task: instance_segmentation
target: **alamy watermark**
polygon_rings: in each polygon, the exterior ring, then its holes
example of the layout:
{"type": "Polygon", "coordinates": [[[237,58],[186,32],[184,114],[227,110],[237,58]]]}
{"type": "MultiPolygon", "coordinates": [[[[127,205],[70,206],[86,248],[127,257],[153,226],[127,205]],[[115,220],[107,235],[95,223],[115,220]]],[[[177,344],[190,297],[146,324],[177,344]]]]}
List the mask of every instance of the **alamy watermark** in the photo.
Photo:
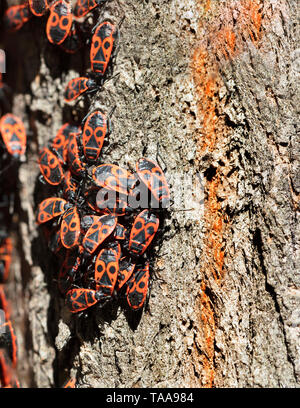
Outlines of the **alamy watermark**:
{"type": "Polygon", "coordinates": [[[99,189],[96,198],[96,204],[99,209],[120,209],[126,207],[133,210],[143,209],[162,210],[184,212],[186,219],[199,220],[203,218],[204,210],[204,192],[203,175],[200,173],[196,174],[192,173],[181,173],[177,172],[168,177],[168,183],[170,194],[168,193],[168,189],[160,180],[154,178],[150,184],[150,189],[144,183],[137,183],[136,187],[132,189],[126,183],[126,179],[121,179],[113,178],[112,182],[118,185],[122,185],[122,190],[130,191],[130,194],[121,194],[121,199],[114,189],[99,189]],[[151,190],[153,194],[148,193],[151,190]]]}

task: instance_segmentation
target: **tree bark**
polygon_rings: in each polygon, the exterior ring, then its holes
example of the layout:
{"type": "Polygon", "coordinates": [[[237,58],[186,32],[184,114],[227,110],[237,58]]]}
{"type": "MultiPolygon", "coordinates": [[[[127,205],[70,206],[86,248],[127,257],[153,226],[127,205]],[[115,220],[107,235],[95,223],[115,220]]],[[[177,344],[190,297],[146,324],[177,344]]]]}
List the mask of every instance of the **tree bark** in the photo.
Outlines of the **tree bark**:
{"type": "Polygon", "coordinates": [[[108,17],[117,23],[126,15],[120,30],[119,49],[113,63],[113,78],[94,94],[69,107],[63,101],[64,87],[71,78],[85,73],[89,66],[89,44],[72,57],[48,43],[45,32],[46,18],[33,18],[16,34],[4,35],[4,47],[7,53],[7,81],[14,89],[14,112],[23,118],[29,132],[26,162],[20,165],[16,205],[14,272],[9,291],[14,306],[14,315],[19,345],[18,376],[23,387],[59,387],[69,376],[76,376],[78,387],[298,387],[300,383],[300,353],[299,332],[300,300],[299,251],[299,141],[297,132],[299,61],[297,46],[299,30],[297,1],[287,0],[222,0],[110,1],[97,13],[91,26],[108,17]],[[113,126],[108,145],[102,156],[103,162],[116,162],[123,167],[133,169],[138,158],[145,156],[156,160],[157,150],[165,163],[174,201],[182,194],[182,180],[199,180],[204,189],[193,201],[199,212],[170,210],[160,237],[152,252],[154,276],[148,310],[136,316],[126,312],[116,304],[80,317],[69,313],[58,290],[56,281],[59,264],[49,251],[45,237],[35,221],[36,205],[45,197],[46,189],[38,180],[39,170],[36,162],[39,149],[52,138],[63,123],[71,118],[80,122],[87,113],[99,108],[109,111],[114,105],[113,126]]]}

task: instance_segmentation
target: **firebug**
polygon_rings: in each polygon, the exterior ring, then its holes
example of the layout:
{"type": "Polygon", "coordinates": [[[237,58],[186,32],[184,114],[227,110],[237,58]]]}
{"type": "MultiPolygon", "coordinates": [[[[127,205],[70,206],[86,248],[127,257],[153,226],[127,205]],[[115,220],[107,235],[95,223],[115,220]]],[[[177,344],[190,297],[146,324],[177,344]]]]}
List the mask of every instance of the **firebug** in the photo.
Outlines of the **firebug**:
{"type": "Polygon", "coordinates": [[[116,38],[117,33],[117,29],[115,25],[109,21],[104,21],[97,27],[93,35],[90,53],[91,68],[93,72],[101,74],[102,76],[105,74],[108,65],[110,61],[116,38]]]}
{"type": "Polygon", "coordinates": [[[87,77],[78,77],[71,80],[70,80],[65,89],[64,96],[65,103],[66,102],[70,102],[76,99],[82,94],[86,92],[94,91],[97,87],[97,85],[96,81],[87,77]]]}
{"type": "Polygon", "coordinates": [[[71,29],[73,20],[73,15],[71,11],[71,7],[69,3],[64,0],[57,0],[50,8],[50,15],[47,22],[46,31],[48,40],[53,44],[59,45],[66,39],[71,29]]]}
{"type": "Polygon", "coordinates": [[[158,229],[159,225],[159,219],[157,215],[150,212],[147,208],[137,215],[134,221],[133,225],[131,229],[129,243],[129,250],[132,255],[137,256],[141,256],[146,250],[152,241],[158,229]]]}
{"type": "Polygon", "coordinates": [[[59,185],[62,181],[64,177],[63,170],[59,161],[58,157],[47,148],[44,147],[40,152],[39,157],[39,164],[40,170],[47,182],[52,185],[59,185]]]}
{"type": "Polygon", "coordinates": [[[82,138],[83,152],[86,160],[91,161],[96,161],[99,157],[104,142],[105,136],[109,133],[108,126],[108,118],[106,114],[99,110],[97,110],[90,114],[85,121],[83,129],[82,138]]]}
{"type": "Polygon", "coordinates": [[[13,157],[18,158],[25,153],[26,147],[26,140],[27,140],[25,128],[23,122],[16,116],[12,114],[8,113],[1,118],[0,123],[0,131],[2,135],[3,140],[7,150],[13,157]]]}
{"type": "Polygon", "coordinates": [[[112,215],[104,215],[99,217],[94,221],[86,233],[83,239],[82,244],[86,251],[93,253],[97,248],[114,230],[116,226],[117,222],[117,218],[112,215]]]}
{"type": "Polygon", "coordinates": [[[81,231],[80,226],[80,218],[76,207],[70,207],[64,214],[62,219],[61,228],[61,241],[64,247],[68,249],[78,245],[81,231]]]}
{"type": "Polygon", "coordinates": [[[65,200],[61,198],[54,197],[50,197],[42,201],[38,206],[37,219],[38,224],[41,224],[61,215],[69,208],[70,208],[70,204],[65,200]]]}
{"type": "Polygon", "coordinates": [[[7,9],[3,17],[4,25],[7,30],[12,32],[17,31],[22,28],[25,23],[29,20],[31,16],[29,10],[28,4],[24,3],[26,4],[12,6],[7,9]]]}
{"type": "Polygon", "coordinates": [[[101,290],[104,296],[112,296],[115,285],[117,281],[118,274],[119,268],[119,260],[117,252],[112,249],[108,248],[103,248],[99,253],[96,259],[95,264],[95,273],[96,289],[97,291],[101,290]]]}
{"type": "Polygon", "coordinates": [[[146,262],[145,266],[140,266],[135,269],[131,277],[127,283],[126,297],[129,307],[135,311],[141,309],[146,299],[148,290],[149,280],[149,264],[150,263],[146,262]]]}
{"type": "Polygon", "coordinates": [[[91,289],[80,288],[76,288],[68,291],[66,295],[66,303],[71,313],[75,313],[83,311],[91,307],[103,299],[104,297],[102,293],[98,291],[91,289]]]}
{"type": "Polygon", "coordinates": [[[132,190],[136,184],[137,180],[135,176],[126,170],[116,165],[112,164],[102,164],[92,169],[92,178],[94,183],[98,186],[107,189],[115,191],[119,193],[127,195],[130,194],[130,190],[132,190]]]}

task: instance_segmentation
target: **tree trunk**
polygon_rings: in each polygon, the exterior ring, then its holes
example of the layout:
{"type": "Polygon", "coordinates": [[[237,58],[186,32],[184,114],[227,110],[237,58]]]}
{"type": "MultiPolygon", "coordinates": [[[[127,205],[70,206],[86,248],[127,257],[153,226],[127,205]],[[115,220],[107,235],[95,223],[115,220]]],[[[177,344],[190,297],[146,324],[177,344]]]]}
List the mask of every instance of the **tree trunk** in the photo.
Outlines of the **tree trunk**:
{"type": "Polygon", "coordinates": [[[26,163],[20,165],[16,205],[14,271],[9,288],[19,345],[19,379],[23,387],[59,387],[69,376],[76,376],[78,387],[297,387],[300,383],[300,350],[299,335],[300,297],[299,254],[299,141],[297,133],[299,58],[297,46],[299,23],[297,0],[210,0],[128,1],[108,2],[94,14],[93,24],[108,18],[117,23],[126,15],[120,30],[119,49],[113,62],[113,78],[105,83],[103,88],[69,107],[63,100],[64,87],[71,78],[85,73],[89,66],[89,44],[71,57],[48,42],[45,32],[46,18],[32,18],[17,34],[4,35],[4,47],[7,53],[7,73],[5,78],[14,91],[13,112],[22,117],[29,132],[26,163]],[[36,162],[39,149],[53,137],[61,125],[72,118],[80,122],[87,113],[99,107],[108,111],[115,106],[113,129],[102,155],[103,162],[113,162],[133,170],[136,162],[142,155],[156,160],[157,148],[165,164],[175,203],[170,209],[152,254],[154,276],[148,311],[138,314],[126,312],[116,304],[92,311],[86,316],[70,315],[58,290],[56,282],[59,264],[50,252],[42,230],[34,221],[37,205],[49,190],[38,180],[39,170],[36,162]],[[185,207],[180,200],[181,194],[189,194],[185,207]]]}

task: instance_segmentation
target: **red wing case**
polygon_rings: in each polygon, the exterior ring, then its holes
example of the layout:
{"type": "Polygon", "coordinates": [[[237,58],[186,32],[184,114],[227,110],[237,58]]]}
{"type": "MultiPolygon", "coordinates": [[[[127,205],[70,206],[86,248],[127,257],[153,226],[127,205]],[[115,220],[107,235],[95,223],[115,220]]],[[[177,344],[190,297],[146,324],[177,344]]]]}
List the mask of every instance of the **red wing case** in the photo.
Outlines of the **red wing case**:
{"type": "Polygon", "coordinates": [[[67,292],[66,297],[66,303],[70,311],[70,312],[75,313],[80,312],[89,308],[96,304],[101,298],[99,294],[94,290],[90,289],[78,288],[74,289],[72,289],[67,292]]]}
{"type": "Polygon", "coordinates": [[[117,281],[119,266],[119,260],[117,252],[112,249],[106,248],[101,250],[96,259],[95,266],[95,272],[96,290],[101,290],[102,294],[107,296],[111,296],[117,281]]]}
{"type": "Polygon", "coordinates": [[[53,4],[50,8],[50,15],[47,22],[46,29],[47,37],[50,42],[57,45],[61,44],[67,37],[71,29],[73,20],[73,15],[71,11],[71,7],[70,4],[63,0],[59,0],[53,4]]]}
{"type": "Polygon", "coordinates": [[[116,27],[110,21],[105,21],[98,26],[92,38],[92,41],[90,53],[91,67],[92,71],[104,75],[111,58],[113,48],[116,37],[116,27]]]}
{"type": "Polygon", "coordinates": [[[42,201],[38,206],[37,219],[38,224],[41,224],[46,222],[62,214],[66,211],[68,203],[66,200],[59,198],[55,197],[51,197],[42,201]]]}
{"type": "Polygon", "coordinates": [[[80,218],[76,207],[72,207],[64,213],[61,225],[61,241],[64,247],[68,249],[78,245],[81,230],[80,227],[80,218]]]}
{"type": "Polygon", "coordinates": [[[44,177],[47,182],[52,185],[59,185],[63,179],[64,175],[63,176],[63,171],[59,160],[57,156],[51,152],[48,148],[43,148],[40,153],[39,158],[39,164],[40,170],[44,177]]]}
{"type": "Polygon", "coordinates": [[[143,254],[146,250],[152,241],[158,229],[159,225],[159,218],[153,213],[146,209],[141,212],[135,219],[131,230],[129,242],[129,251],[134,255],[139,256],[143,254]]]}
{"type": "Polygon", "coordinates": [[[85,157],[88,161],[94,161],[98,160],[104,141],[106,135],[108,131],[107,120],[106,114],[100,111],[95,111],[87,117],[84,126],[82,136],[82,140],[83,150],[85,157]]]}
{"type": "Polygon", "coordinates": [[[116,226],[117,222],[117,218],[112,215],[104,215],[95,220],[86,233],[83,239],[82,244],[86,251],[93,253],[98,247],[114,230],[116,226]]]}
{"type": "Polygon", "coordinates": [[[25,128],[23,122],[16,116],[12,114],[6,114],[1,118],[0,123],[0,131],[2,135],[3,141],[6,147],[8,152],[14,157],[18,158],[25,153],[26,147],[26,140],[27,140],[25,128]]]}
{"type": "Polygon", "coordinates": [[[131,309],[135,310],[139,310],[143,305],[147,296],[148,287],[149,283],[149,265],[150,264],[146,263],[145,267],[140,267],[135,270],[132,276],[128,282],[128,287],[126,293],[127,302],[131,309]]]}

